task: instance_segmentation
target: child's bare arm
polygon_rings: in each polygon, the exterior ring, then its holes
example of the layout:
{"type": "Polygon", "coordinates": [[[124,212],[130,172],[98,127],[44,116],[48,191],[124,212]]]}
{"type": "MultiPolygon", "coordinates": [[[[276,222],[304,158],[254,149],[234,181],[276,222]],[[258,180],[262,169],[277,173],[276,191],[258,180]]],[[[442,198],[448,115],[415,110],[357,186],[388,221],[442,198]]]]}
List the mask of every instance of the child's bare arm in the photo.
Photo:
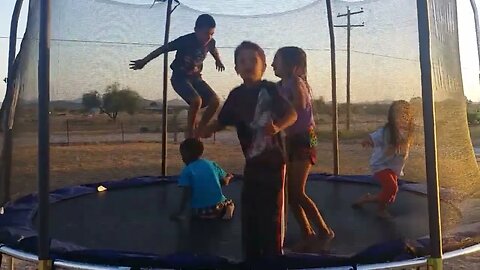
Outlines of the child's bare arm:
{"type": "Polygon", "coordinates": [[[221,62],[220,54],[219,53],[217,48],[216,47],[210,50],[210,54],[212,55],[215,60],[215,61],[219,61],[221,62]]]}
{"type": "Polygon", "coordinates": [[[221,60],[220,55],[217,48],[216,47],[211,50],[210,49],[210,54],[212,55],[215,60],[216,67],[218,71],[224,71],[225,69],[225,67],[222,61],[221,60]]]}
{"type": "Polygon", "coordinates": [[[269,135],[273,135],[283,130],[292,125],[296,122],[297,118],[297,114],[293,106],[289,105],[290,106],[285,106],[287,107],[287,111],[285,112],[284,116],[275,122],[275,123],[272,121],[266,125],[265,130],[265,132],[269,135]]]}
{"type": "Polygon", "coordinates": [[[364,139],[361,143],[361,144],[364,148],[369,147],[373,147],[374,145],[374,143],[370,135],[364,139]]]}
{"type": "Polygon", "coordinates": [[[130,69],[136,70],[141,69],[149,62],[162,54],[166,52],[165,46],[162,46],[153,51],[145,57],[141,59],[132,61],[130,63],[130,69]]]}
{"type": "Polygon", "coordinates": [[[303,109],[307,106],[306,101],[306,97],[308,89],[306,88],[305,81],[304,83],[302,78],[296,77],[295,80],[295,84],[293,94],[293,100],[292,102],[294,107],[298,109],[303,109]]]}

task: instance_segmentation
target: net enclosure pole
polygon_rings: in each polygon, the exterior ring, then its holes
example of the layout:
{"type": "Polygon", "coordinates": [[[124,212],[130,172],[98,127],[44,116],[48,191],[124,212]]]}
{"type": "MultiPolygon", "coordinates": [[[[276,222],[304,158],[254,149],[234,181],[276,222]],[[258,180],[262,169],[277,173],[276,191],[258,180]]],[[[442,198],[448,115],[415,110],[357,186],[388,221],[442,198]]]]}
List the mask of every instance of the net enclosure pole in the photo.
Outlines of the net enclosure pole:
{"type": "Polygon", "coordinates": [[[432,84],[432,72],[430,44],[429,11],[428,0],[417,0],[418,34],[419,32],[419,46],[422,92],[424,129],[425,143],[425,151],[428,200],[429,225],[430,247],[430,258],[428,259],[429,269],[438,270],[442,270],[442,235],[441,228],[440,205],[437,159],[437,145],[436,136],[434,96],[432,84]]]}
{"type": "Polygon", "coordinates": [[[327,13],[330,43],[331,67],[331,79],[332,101],[332,125],[333,159],[333,171],[334,175],[339,175],[339,160],[338,125],[338,112],[337,101],[336,78],[336,64],[335,41],[334,29],[333,18],[332,13],[331,0],[326,0],[326,7],[327,13]]]}
{"type": "Polygon", "coordinates": [[[38,79],[38,198],[39,202],[38,213],[39,218],[38,239],[38,257],[39,261],[38,270],[46,270],[52,268],[52,263],[50,259],[49,248],[49,171],[50,167],[49,144],[49,107],[50,97],[49,93],[50,87],[50,8],[51,0],[40,0],[40,19],[39,42],[38,79]]]}
{"type": "Polygon", "coordinates": [[[168,108],[167,104],[168,92],[168,50],[167,46],[168,46],[170,27],[172,8],[172,4],[173,0],[168,0],[167,6],[166,17],[165,29],[164,42],[164,46],[166,49],[164,54],[163,77],[163,94],[162,117],[162,166],[162,175],[165,176],[167,175],[167,158],[166,160],[167,154],[167,126],[168,108]]]}
{"type": "MultiPolygon", "coordinates": [[[[477,4],[476,4],[475,0],[470,0],[470,3],[472,8],[474,19],[476,36],[477,46],[477,51],[479,63],[480,66],[480,24],[479,20],[477,4]]],[[[480,72],[479,74],[479,81],[480,79],[480,72]]]]}
{"type": "Polygon", "coordinates": [[[3,204],[10,200],[10,184],[11,170],[12,148],[12,131],[10,127],[11,107],[13,103],[14,93],[15,61],[17,44],[17,36],[18,22],[21,10],[23,4],[23,0],[17,0],[14,7],[11,20],[10,29],[9,44],[8,67],[8,71],[5,96],[4,101],[0,110],[0,114],[2,121],[2,129],[4,133],[4,139],[2,151],[1,169],[0,204],[3,204]]]}

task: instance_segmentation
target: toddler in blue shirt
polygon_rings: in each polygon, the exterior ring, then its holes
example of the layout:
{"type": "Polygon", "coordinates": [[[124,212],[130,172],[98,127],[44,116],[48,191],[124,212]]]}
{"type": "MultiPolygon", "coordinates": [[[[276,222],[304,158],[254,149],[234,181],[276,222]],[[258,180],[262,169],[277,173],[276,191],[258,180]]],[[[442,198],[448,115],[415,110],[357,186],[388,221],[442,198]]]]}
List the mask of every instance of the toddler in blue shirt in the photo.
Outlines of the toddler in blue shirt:
{"type": "Polygon", "coordinates": [[[197,139],[193,138],[189,138],[182,142],[180,146],[180,151],[182,159],[186,166],[182,171],[177,184],[183,189],[183,194],[178,212],[172,215],[172,219],[178,219],[182,217],[188,201],[190,201],[192,216],[196,218],[209,219],[217,219],[217,218],[229,220],[233,217],[234,207],[233,201],[225,197],[222,192],[222,185],[228,185],[233,176],[232,174],[227,174],[219,165],[212,161],[201,158],[203,154],[204,148],[203,143],[197,139]]]}

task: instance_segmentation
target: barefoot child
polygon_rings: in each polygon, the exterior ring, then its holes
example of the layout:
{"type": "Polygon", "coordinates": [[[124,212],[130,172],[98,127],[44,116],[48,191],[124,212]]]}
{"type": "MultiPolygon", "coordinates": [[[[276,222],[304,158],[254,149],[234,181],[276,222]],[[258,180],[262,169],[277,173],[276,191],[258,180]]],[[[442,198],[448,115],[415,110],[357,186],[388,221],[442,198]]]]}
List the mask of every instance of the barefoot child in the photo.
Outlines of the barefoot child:
{"type": "Polygon", "coordinates": [[[197,120],[197,115],[200,109],[206,107],[206,109],[199,124],[199,127],[206,125],[211,119],[219,107],[219,99],[210,86],[202,79],[201,72],[203,68],[203,64],[208,52],[215,58],[217,71],[223,71],[225,68],[220,58],[215,41],[212,37],[214,33],[216,25],[215,21],[211,15],[203,14],[198,17],[195,24],[194,32],[180,37],[173,41],[168,43],[167,47],[161,46],[142,59],[131,61],[130,68],[134,70],[142,69],[147,63],[164,53],[171,51],[176,51],[176,56],[170,67],[173,71],[171,81],[173,88],[189,105],[188,120],[186,134],[186,138],[194,137],[195,127],[197,120]]]}
{"type": "Polygon", "coordinates": [[[228,199],[223,195],[221,185],[228,185],[233,176],[227,173],[214,162],[201,158],[204,148],[203,143],[196,139],[191,138],[185,140],[180,146],[180,152],[183,160],[186,165],[182,172],[178,181],[178,185],[183,188],[183,194],[178,212],[172,215],[171,219],[180,219],[183,215],[188,201],[190,200],[192,216],[197,218],[206,219],[215,219],[219,218],[228,220],[232,218],[234,210],[234,205],[233,201],[228,199]]]}
{"type": "Polygon", "coordinates": [[[218,131],[227,126],[236,126],[237,133],[246,161],[242,194],[242,239],[245,257],[247,262],[252,262],[260,257],[281,255],[283,242],[285,160],[282,141],[279,132],[283,130],[295,122],[297,114],[289,102],[280,96],[274,83],[262,80],[263,75],[266,68],[266,61],[264,52],[257,44],[245,41],[237,47],[234,54],[235,70],[243,79],[243,83],[231,91],[216,120],[204,130],[203,137],[209,137],[214,131],[218,131]]]}
{"type": "Polygon", "coordinates": [[[287,166],[288,198],[291,209],[300,226],[303,233],[304,240],[314,239],[316,235],[315,231],[312,227],[312,223],[316,226],[317,232],[319,237],[330,239],[334,237],[334,232],[325,222],[313,200],[306,194],[305,189],[306,182],[311,168],[316,162],[316,144],[315,125],[312,108],[311,90],[307,80],[307,63],[306,54],[301,48],[295,47],[283,47],[278,50],[274,58],[272,65],[276,76],[281,78],[278,87],[280,94],[292,102],[297,114],[297,121],[291,126],[286,129],[286,141],[288,161],[287,166]]]}
{"type": "Polygon", "coordinates": [[[409,153],[409,149],[412,143],[414,120],[411,105],[406,101],[401,100],[393,102],[389,109],[388,116],[388,121],[385,126],[370,134],[368,138],[362,142],[362,146],[366,147],[368,146],[373,147],[373,151],[370,161],[370,165],[374,178],[381,184],[381,192],[375,195],[367,194],[354,203],[353,207],[360,207],[366,203],[374,203],[378,204],[378,216],[386,218],[391,217],[387,211],[387,206],[395,201],[396,195],[398,191],[398,185],[397,181],[399,176],[402,175],[404,166],[409,153]]]}

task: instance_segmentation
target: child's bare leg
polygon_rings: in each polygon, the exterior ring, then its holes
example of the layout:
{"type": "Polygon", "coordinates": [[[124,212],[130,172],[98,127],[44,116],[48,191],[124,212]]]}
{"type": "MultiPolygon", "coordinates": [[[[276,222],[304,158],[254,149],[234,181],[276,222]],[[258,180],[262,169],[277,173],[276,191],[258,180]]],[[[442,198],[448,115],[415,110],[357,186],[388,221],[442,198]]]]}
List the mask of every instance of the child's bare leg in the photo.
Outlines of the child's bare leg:
{"type": "Polygon", "coordinates": [[[379,217],[388,219],[393,217],[391,215],[387,210],[387,204],[383,203],[384,202],[379,202],[379,206],[377,214],[379,217]]]}
{"type": "Polygon", "coordinates": [[[310,236],[316,234],[312,228],[310,223],[304,210],[301,206],[300,201],[301,185],[298,180],[297,175],[296,168],[291,161],[287,166],[287,171],[288,177],[287,176],[288,187],[288,202],[291,210],[295,218],[299,224],[301,229],[303,238],[306,239],[310,236]]]}
{"type": "Polygon", "coordinates": [[[373,203],[378,202],[378,196],[373,195],[369,193],[367,193],[358,199],[352,206],[355,207],[360,207],[367,203],[373,203]]]}
{"type": "Polygon", "coordinates": [[[328,238],[334,238],[335,234],[333,230],[327,225],[315,203],[304,193],[301,200],[301,204],[303,208],[306,212],[310,220],[311,218],[321,233],[328,238]]]}
{"type": "Polygon", "coordinates": [[[305,191],[305,187],[308,176],[311,166],[309,159],[305,161],[296,161],[290,163],[289,176],[289,181],[291,188],[290,192],[297,204],[299,204],[304,213],[307,222],[311,221],[316,225],[320,233],[330,238],[334,238],[334,233],[332,229],[327,225],[319,211],[315,203],[306,195],[305,191]]]}
{"type": "Polygon", "coordinates": [[[208,124],[215,114],[219,107],[220,103],[219,97],[215,95],[211,97],[209,103],[208,103],[205,111],[203,114],[201,119],[199,123],[198,129],[201,130],[208,124]]]}
{"type": "Polygon", "coordinates": [[[198,113],[202,105],[202,99],[198,96],[196,96],[196,97],[192,99],[190,103],[190,107],[188,113],[187,129],[185,133],[185,139],[193,137],[198,113]]]}
{"type": "Polygon", "coordinates": [[[289,196],[289,205],[292,212],[295,218],[299,223],[303,238],[306,239],[311,236],[315,235],[315,233],[308,220],[304,210],[296,200],[296,199],[289,196]]]}

